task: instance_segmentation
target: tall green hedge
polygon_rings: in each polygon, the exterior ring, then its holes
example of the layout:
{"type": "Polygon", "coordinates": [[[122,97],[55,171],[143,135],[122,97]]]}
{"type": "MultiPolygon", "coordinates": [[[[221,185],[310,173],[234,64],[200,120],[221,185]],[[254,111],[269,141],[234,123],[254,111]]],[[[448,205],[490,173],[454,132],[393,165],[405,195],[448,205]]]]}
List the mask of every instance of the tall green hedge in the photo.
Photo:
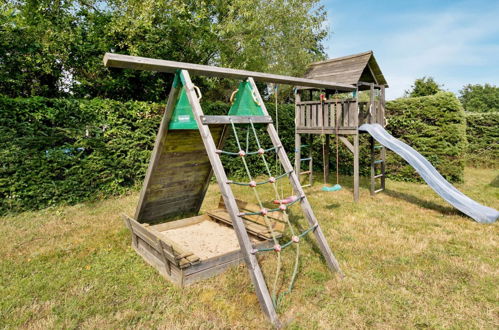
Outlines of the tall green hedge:
{"type": "MultiPolygon", "coordinates": [[[[139,187],[143,179],[163,110],[164,105],[141,102],[121,102],[99,99],[84,100],[35,98],[15,99],[0,97],[0,209],[0,213],[37,209],[62,203],[72,203],[122,193],[134,187],[139,187]]],[[[401,138],[421,152],[448,178],[455,181],[462,179],[463,164],[463,154],[465,146],[463,111],[456,99],[450,93],[442,93],[434,96],[399,100],[387,103],[390,130],[397,137],[401,138]]],[[[279,134],[292,163],[294,158],[294,105],[279,105],[279,134]]],[[[388,169],[391,177],[406,180],[415,180],[419,177],[400,159],[391,155],[388,161],[388,169]]],[[[222,160],[229,175],[242,177],[246,176],[238,158],[223,156],[222,160]]],[[[369,175],[369,152],[366,134],[361,136],[361,175],[369,175]]],[[[321,180],[322,160],[321,139],[316,135],[313,149],[316,178],[321,180]]],[[[352,154],[342,145],[340,151],[340,173],[352,174],[352,154]]],[[[202,105],[206,114],[218,115],[228,113],[229,105],[221,101],[202,105]]],[[[255,157],[248,157],[252,173],[265,173],[262,163],[255,157]]],[[[229,137],[223,149],[237,151],[234,137],[229,137]]],[[[270,145],[269,139],[261,127],[258,134],[262,144],[270,145]]],[[[330,169],[335,172],[334,141],[333,136],[330,169]]],[[[247,143],[244,129],[238,129],[242,144],[247,143]]],[[[267,108],[275,120],[275,104],[268,104],[267,108]]],[[[273,159],[270,163],[274,173],[279,172],[273,159]]],[[[250,144],[254,142],[250,134],[250,144]]]]}
{"type": "MultiPolygon", "coordinates": [[[[466,133],[466,123],[463,109],[458,99],[451,92],[440,92],[434,95],[410,98],[403,98],[388,102],[386,106],[388,122],[387,128],[395,137],[400,139],[414,148],[430,161],[445,178],[453,182],[462,181],[465,162],[465,154],[467,146],[466,133]]],[[[402,159],[389,151],[387,159],[389,174],[392,178],[404,180],[420,180],[419,175],[402,159]]]]}
{"type": "Polygon", "coordinates": [[[469,142],[467,156],[467,163],[472,166],[483,166],[497,168],[499,167],[499,112],[479,113],[474,113],[466,112],[467,130],[467,138],[469,142]]]}
{"type": "Polygon", "coordinates": [[[2,146],[0,153],[0,212],[36,209],[60,203],[71,203],[100,197],[106,195],[123,193],[144,175],[158,123],[158,116],[161,112],[160,106],[141,102],[131,102],[121,103],[116,101],[96,99],[88,100],[34,98],[22,99],[13,99],[0,97],[0,142],[2,146]]]}
{"type": "MultiPolygon", "coordinates": [[[[62,203],[72,203],[123,193],[132,187],[139,186],[144,176],[164,106],[143,102],[121,102],[100,99],[82,100],[73,99],[23,98],[16,99],[0,97],[0,187],[0,213],[21,211],[41,208],[62,203]]],[[[284,105],[279,107],[281,125],[284,129],[279,132],[287,151],[294,149],[293,112],[293,105],[284,105]]],[[[239,159],[223,156],[223,160],[227,170],[232,175],[244,176],[239,159]]],[[[226,114],[230,108],[226,103],[216,102],[202,105],[206,114],[226,114]]],[[[254,173],[263,173],[262,165],[253,161],[249,163],[254,173]]],[[[237,150],[234,139],[229,138],[225,149],[230,150],[237,150]]],[[[260,131],[261,143],[270,143],[267,136],[260,131]]],[[[246,140],[246,134],[240,130],[244,143],[246,140]]],[[[273,108],[269,105],[270,110],[274,116],[273,108]]]]}

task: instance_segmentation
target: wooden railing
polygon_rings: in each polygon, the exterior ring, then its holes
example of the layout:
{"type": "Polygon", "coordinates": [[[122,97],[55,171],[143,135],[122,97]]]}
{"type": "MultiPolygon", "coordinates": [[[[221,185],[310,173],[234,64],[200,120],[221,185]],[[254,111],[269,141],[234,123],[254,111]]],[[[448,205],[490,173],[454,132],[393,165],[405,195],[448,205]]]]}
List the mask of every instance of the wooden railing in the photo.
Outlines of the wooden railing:
{"type": "Polygon", "coordinates": [[[374,101],[372,107],[369,102],[358,102],[354,99],[345,99],[343,100],[327,100],[322,102],[318,101],[307,101],[296,103],[296,124],[297,130],[317,130],[321,131],[336,130],[354,130],[364,123],[378,123],[384,126],[385,122],[384,117],[384,109],[382,103],[378,101],[374,101]]]}
{"type": "Polygon", "coordinates": [[[345,99],[347,100],[336,101],[330,100],[322,102],[318,101],[310,101],[300,102],[296,104],[296,115],[297,122],[296,124],[298,129],[334,129],[337,125],[342,128],[357,128],[357,110],[355,99],[345,99]]]}

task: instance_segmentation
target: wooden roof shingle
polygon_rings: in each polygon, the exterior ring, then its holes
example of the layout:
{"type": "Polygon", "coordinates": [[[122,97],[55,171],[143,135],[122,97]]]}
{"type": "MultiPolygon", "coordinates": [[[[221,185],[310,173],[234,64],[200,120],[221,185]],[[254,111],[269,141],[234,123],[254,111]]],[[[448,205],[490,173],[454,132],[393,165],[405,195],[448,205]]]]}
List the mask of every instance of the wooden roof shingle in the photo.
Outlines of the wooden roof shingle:
{"type": "Polygon", "coordinates": [[[384,77],[372,51],[368,51],[362,53],[336,58],[318,62],[312,63],[305,74],[305,78],[328,81],[339,83],[350,84],[354,85],[361,81],[370,83],[372,82],[379,85],[384,85],[388,87],[387,81],[384,77]]]}

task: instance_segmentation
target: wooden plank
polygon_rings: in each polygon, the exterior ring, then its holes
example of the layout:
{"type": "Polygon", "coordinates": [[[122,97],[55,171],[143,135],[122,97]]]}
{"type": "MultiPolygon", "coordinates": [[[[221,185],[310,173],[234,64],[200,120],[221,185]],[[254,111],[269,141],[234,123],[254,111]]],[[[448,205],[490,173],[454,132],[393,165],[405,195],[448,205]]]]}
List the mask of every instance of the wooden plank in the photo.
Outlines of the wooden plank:
{"type": "MultiPolygon", "coordinates": [[[[304,127],[296,127],[296,132],[300,134],[335,134],[336,132],[334,128],[335,127],[325,127],[324,129],[318,128],[312,129],[304,127]]],[[[357,129],[353,128],[340,128],[339,130],[339,134],[348,135],[353,135],[357,134],[357,129]]]]}
{"type": "Polygon", "coordinates": [[[300,111],[300,125],[301,125],[305,126],[306,122],[305,117],[306,119],[306,106],[301,106],[299,107],[300,111]]]}
{"type": "MultiPolygon", "coordinates": [[[[252,244],[247,233],[242,219],[238,214],[238,208],[230,186],[227,182],[227,177],[219,156],[216,152],[216,146],[212,135],[208,126],[202,125],[201,118],[204,115],[197,96],[194,91],[194,87],[189,74],[186,70],[182,70],[180,74],[184,77],[186,93],[193,111],[194,117],[198,125],[199,130],[209,158],[223,198],[228,211],[231,217],[233,226],[238,240],[261,306],[264,312],[269,318],[274,325],[279,326],[280,324],[262,272],[257,259],[255,255],[251,253],[252,249],[252,244]]],[[[264,110],[265,108],[263,101],[258,93],[258,99],[264,110]]],[[[265,109],[264,114],[268,115],[265,109]]],[[[277,148],[278,151],[284,148],[277,148]]],[[[256,87],[252,87],[257,91],[256,87]]],[[[270,123],[269,126],[274,126],[270,123]]]]}
{"type": "Polygon", "coordinates": [[[180,228],[183,227],[199,223],[203,221],[208,220],[210,219],[208,215],[205,214],[197,216],[183,219],[159,224],[150,226],[149,229],[152,230],[160,232],[172,229],[180,228]]]}
{"type": "Polygon", "coordinates": [[[201,120],[205,125],[222,124],[231,124],[232,121],[235,124],[248,124],[252,122],[256,124],[259,123],[267,124],[273,122],[271,116],[201,116],[201,120]]]}
{"type": "MultiPolygon", "coordinates": [[[[330,269],[336,271],[340,274],[342,274],[338,263],[331,251],[324,235],[321,229],[305,194],[300,184],[299,178],[293,169],[285,151],[284,148],[279,148],[277,152],[280,161],[285,171],[287,172],[291,171],[289,178],[294,191],[297,196],[303,196],[300,204],[305,217],[307,220],[310,226],[317,226],[314,233],[320,249],[330,269]]],[[[278,145],[282,145],[278,135],[273,124],[269,124],[267,127],[267,131],[274,146],[278,145]]],[[[257,98],[260,100],[264,114],[268,114],[267,110],[259,93],[257,93],[257,98]]],[[[247,79],[251,84],[254,90],[258,89],[253,79],[251,77],[247,79]]]]}
{"type": "MultiPolygon", "coordinates": [[[[213,170],[210,163],[210,167],[209,173],[206,178],[199,200],[197,204],[197,210],[201,209],[202,204],[207,191],[211,182],[211,180],[213,176],[213,170]]],[[[227,125],[224,125],[221,133],[220,138],[216,146],[218,150],[222,150],[224,146],[226,140],[229,134],[229,130],[227,125]]]]}
{"type": "Polygon", "coordinates": [[[104,65],[108,67],[112,67],[163,72],[175,73],[178,70],[187,70],[194,75],[198,75],[236,79],[244,79],[251,77],[258,81],[281,84],[287,84],[297,86],[306,86],[310,87],[334,89],[344,91],[353,91],[355,87],[349,84],[333,83],[335,82],[293,77],[252,71],[251,71],[196,64],[133,56],[110,53],[106,53],[103,59],[104,65]]]}
{"type": "Polygon", "coordinates": [[[350,151],[353,155],[355,153],[354,148],[354,147],[347,138],[343,136],[339,136],[339,138],[350,151]]]}
{"type": "Polygon", "coordinates": [[[176,101],[180,91],[180,89],[172,86],[168,99],[164,114],[157,134],[154,147],[150,159],[147,171],[140,194],[138,203],[135,214],[136,219],[140,220],[144,209],[145,204],[144,202],[147,191],[151,182],[151,177],[154,170],[158,163],[160,158],[160,154],[164,144],[168,131],[168,125],[170,121],[176,101]]]}
{"type": "Polygon", "coordinates": [[[319,104],[313,104],[312,106],[311,104],[312,114],[312,119],[310,127],[318,127],[317,122],[317,114],[319,106],[319,104]]]}

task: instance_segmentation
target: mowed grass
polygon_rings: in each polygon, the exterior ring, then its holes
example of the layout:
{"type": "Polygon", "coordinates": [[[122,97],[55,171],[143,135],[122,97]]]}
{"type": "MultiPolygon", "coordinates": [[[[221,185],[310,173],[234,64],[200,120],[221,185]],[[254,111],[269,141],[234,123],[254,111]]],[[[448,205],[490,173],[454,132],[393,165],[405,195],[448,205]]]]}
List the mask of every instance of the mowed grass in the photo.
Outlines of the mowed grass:
{"type": "MultiPolygon", "coordinates": [[[[311,235],[302,245],[300,271],[294,291],[286,297],[279,309],[280,317],[285,327],[292,329],[327,328],[499,328],[499,297],[498,224],[486,225],[476,223],[453,209],[442,200],[426,185],[387,181],[387,192],[371,197],[364,180],[360,203],[353,203],[349,177],[341,179],[345,188],[338,192],[323,193],[319,181],[306,192],[328,240],[345,274],[342,280],[328,270],[311,235]]],[[[133,214],[139,193],[129,195],[95,203],[55,208],[0,218],[0,327],[46,328],[50,327],[89,328],[132,327],[182,328],[267,328],[271,326],[261,312],[246,268],[242,265],[231,269],[223,274],[183,289],[172,286],[130,248],[130,235],[120,218],[121,213],[133,214]]],[[[472,198],[488,206],[499,208],[499,174],[497,170],[467,168],[465,174],[466,182],[457,187],[472,198]]],[[[290,248],[284,251],[285,266],[281,280],[284,290],[291,272],[294,250],[290,248]]],[[[268,280],[272,279],[275,264],[274,255],[270,253],[261,258],[268,280]]],[[[215,207],[219,197],[217,185],[211,185],[203,209],[215,207]]],[[[254,201],[247,188],[239,188],[235,193],[244,199],[254,201]]],[[[272,199],[271,190],[262,192],[266,199],[272,199]]],[[[299,207],[293,206],[293,215],[299,215],[299,207]]],[[[297,225],[307,228],[302,218],[297,225]]]]}

